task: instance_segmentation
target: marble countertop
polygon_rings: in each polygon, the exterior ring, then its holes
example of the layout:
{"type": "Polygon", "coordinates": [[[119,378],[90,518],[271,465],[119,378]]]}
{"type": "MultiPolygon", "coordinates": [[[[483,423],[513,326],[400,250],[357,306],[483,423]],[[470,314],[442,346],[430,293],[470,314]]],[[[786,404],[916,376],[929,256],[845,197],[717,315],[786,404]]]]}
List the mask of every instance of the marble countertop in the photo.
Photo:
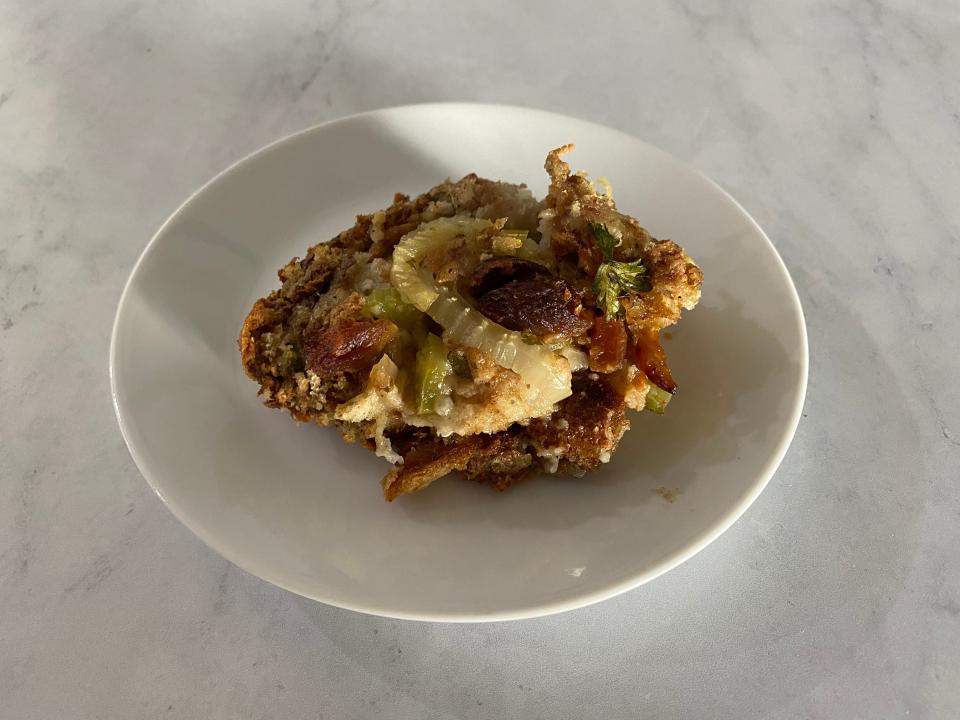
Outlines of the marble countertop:
{"type": "Polygon", "coordinates": [[[0,718],[696,718],[944,718],[960,716],[960,385],[956,358],[960,342],[960,160],[960,12],[952,2],[649,3],[611,2],[603,13],[551,3],[340,2],[230,3],[9,0],[0,12],[0,718]],[[372,618],[306,601],[247,575],[210,551],[168,512],[139,476],[116,427],[108,390],[107,355],[112,318],[123,283],[150,235],[183,198],[226,164],[290,131],[349,113],[390,105],[450,99],[531,105],[596,120],[630,132],[700,167],[732,192],[765,227],[794,275],[807,313],[811,347],[810,389],[798,434],[779,472],[754,506],[725,535],[686,564],[644,587],[590,608],[539,620],[478,626],[445,626],[372,618]]]}

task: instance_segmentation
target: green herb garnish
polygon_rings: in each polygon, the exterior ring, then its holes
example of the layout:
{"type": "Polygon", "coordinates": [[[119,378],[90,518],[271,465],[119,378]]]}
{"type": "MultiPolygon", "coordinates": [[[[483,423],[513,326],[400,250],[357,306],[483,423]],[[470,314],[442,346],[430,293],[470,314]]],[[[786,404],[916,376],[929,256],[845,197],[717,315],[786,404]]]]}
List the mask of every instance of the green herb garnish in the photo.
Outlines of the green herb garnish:
{"type": "Polygon", "coordinates": [[[650,291],[651,287],[650,281],[646,276],[646,269],[640,260],[625,262],[613,260],[613,250],[620,243],[604,225],[597,223],[587,223],[605,259],[596,272],[593,286],[597,299],[597,306],[609,317],[615,317],[622,309],[618,298],[630,292],[650,291]]]}
{"type": "Polygon", "coordinates": [[[598,223],[588,223],[588,226],[603,254],[605,260],[611,260],[613,251],[620,243],[618,239],[612,235],[605,225],[598,223]]]}
{"type": "Polygon", "coordinates": [[[621,309],[619,298],[630,292],[650,291],[651,287],[649,279],[645,277],[646,270],[639,260],[632,262],[606,261],[598,269],[594,282],[594,288],[597,298],[597,305],[608,317],[615,317],[621,309]]]}

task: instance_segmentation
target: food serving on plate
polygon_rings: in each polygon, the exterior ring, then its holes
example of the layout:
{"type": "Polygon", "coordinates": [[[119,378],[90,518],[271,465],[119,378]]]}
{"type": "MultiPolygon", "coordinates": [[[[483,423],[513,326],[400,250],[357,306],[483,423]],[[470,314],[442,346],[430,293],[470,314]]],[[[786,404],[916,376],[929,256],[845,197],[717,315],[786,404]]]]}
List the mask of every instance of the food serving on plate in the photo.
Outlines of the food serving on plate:
{"type": "Polygon", "coordinates": [[[279,271],[282,287],[256,302],[245,320],[240,337],[241,362],[270,407],[287,409],[296,420],[335,426],[348,442],[359,441],[395,465],[381,481],[386,500],[421,489],[453,471],[502,489],[538,470],[580,476],[608,461],[629,425],[627,409],[663,412],[676,388],[658,335],[699,301],[702,272],[674,241],[653,239],[634,219],[617,211],[608,182],[593,184],[560,158],[574,147],[568,145],[549,152],[545,165],[551,181],[547,198],[538,202],[525,186],[487,180],[471,174],[454,183],[449,180],[413,199],[399,193],[387,209],[357,218],[356,225],[294,259],[279,271]]]}

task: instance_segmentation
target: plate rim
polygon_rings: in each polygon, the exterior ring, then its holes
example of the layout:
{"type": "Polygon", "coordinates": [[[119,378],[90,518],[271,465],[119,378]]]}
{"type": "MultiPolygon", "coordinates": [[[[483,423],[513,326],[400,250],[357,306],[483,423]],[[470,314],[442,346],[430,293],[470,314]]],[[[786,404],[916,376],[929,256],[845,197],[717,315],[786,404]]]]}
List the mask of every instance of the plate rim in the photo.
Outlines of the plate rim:
{"type": "Polygon", "coordinates": [[[383,107],[342,116],[292,132],[256,149],[233,162],[201,185],[176,207],[150,238],[131,269],[119,298],[111,330],[108,367],[112,405],[125,445],[140,474],[168,510],[210,549],[251,575],[291,593],[332,606],[374,616],[425,622],[454,623],[475,623],[520,620],[554,615],[602,602],[641,586],[672,570],[704,549],[725,532],[743,515],[767,486],[784,459],[798,427],[806,397],[809,375],[809,339],[802,303],[793,278],[776,247],[756,220],[730,193],[702,171],[668,152],[620,129],[581,117],[520,105],[474,102],[428,102],[383,107]],[[292,587],[287,583],[267,578],[248,568],[242,557],[225,547],[197,523],[187,520],[188,515],[172,500],[165,497],[152,472],[133,442],[121,409],[117,380],[117,348],[120,322],[133,284],[142,266],[169,227],[212,186],[247,163],[303,136],[370,116],[441,109],[479,109],[538,114],[546,118],[572,119],[621,136],[632,143],[639,143],[697,176],[719,193],[737,209],[766,244],[776,260],[778,270],[787,287],[793,318],[799,328],[800,380],[794,393],[790,415],[771,455],[748,492],[715,523],[692,541],[646,569],[624,580],[566,599],[487,612],[417,612],[397,611],[378,603],[351,603],[292,587]]]}

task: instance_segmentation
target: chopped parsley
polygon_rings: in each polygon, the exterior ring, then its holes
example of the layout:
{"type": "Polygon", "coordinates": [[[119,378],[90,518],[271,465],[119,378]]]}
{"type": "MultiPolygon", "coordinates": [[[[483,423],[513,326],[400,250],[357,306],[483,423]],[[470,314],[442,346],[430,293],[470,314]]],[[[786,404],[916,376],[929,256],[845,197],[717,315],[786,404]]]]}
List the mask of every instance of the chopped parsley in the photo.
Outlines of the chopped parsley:
{"type": "Polygon", "coordinates": [[[605,260],[611,260],[614,248],[618,246],[620,242],[607,228],[605,225],[598,223],[588,223],[588,226],[603,254],[605,260]]]}
{"type": "Polygon", "coordinates": [[[649,291],[652,287],[646,275],[646,269],[640,260],[625,262],[613,260],[613,251],[620,241],[601,223],[588,223],[589,228],[601,251],[605,260],[599,267],[595,276],[593,287],[597,298],[597,306],[609,317],[615,317],[621,310],[619,298],[631,292],[649,291]]]}

